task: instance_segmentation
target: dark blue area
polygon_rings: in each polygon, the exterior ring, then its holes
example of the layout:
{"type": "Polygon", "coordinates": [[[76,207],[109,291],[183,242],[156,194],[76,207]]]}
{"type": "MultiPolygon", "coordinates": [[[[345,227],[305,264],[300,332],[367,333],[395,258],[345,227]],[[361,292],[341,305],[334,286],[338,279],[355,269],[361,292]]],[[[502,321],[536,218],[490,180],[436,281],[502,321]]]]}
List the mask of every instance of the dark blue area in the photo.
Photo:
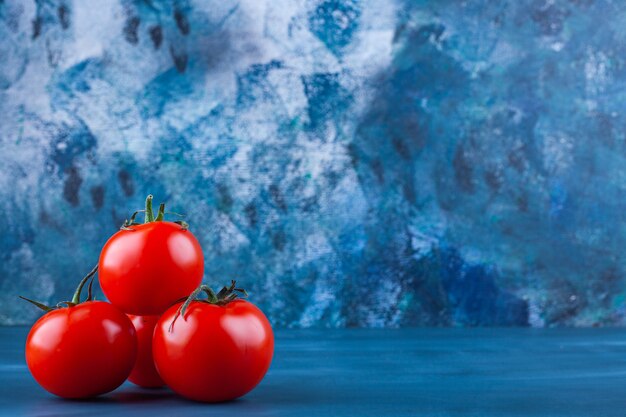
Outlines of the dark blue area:
{"type": "Polygon", "coordinates": [[[455,249],[445,249],[437,252],[438,261],[442,267],[441,280],[449,302],[454,322],[464,325],[475,326],[479,325],[502,326],[522,326],[528,324],[528,306],[526,302],[497,287],[498,274],[492,267],[485,265],[466,265],[455,249]]]}
{"type": "Polygon", "coordinates": [[[237,103],[241,106],[252,105],[256,100],[260,99],[264,100],[273,98],[272,88],[268,83],[267,77],[271,71],[282,68],[284,65],[281,61],[273,60],[265,64],[254,64],[243,74],[237,77],[237,103]]]}
{"type": "Polygon", "coordinates": [[[350,43],[359,25],[359,20],[361,13],[359,2],[351,0],[342,1],[336,0],[328,0],[320,3],[309,16],[308,21],[311,32],[316,36],[335,54],[340,54],[345,47],[350,43]]]}
{"type": "Polygon", "coordinates": [[[62,130],[55,134],[51,142],[50,160],[58,166],[59,171],[63,172],[74,164],[74,160],[78,157],[84,155],[95,148],[97,144],[97,140],[85,125],[81,125],[71,130],[62,130]]]}
{"type": "Polygon", "coordinates": [[[322,129],[325,122],[329,120],[338,123],[341,116],[350,104],[351,100],[350,94],[339,82],[339,74],[318,73],[310,76],[303,77],[304,92],[307,98],[308,104],[309,128],[314,131],[322,129]]]}
{"type": "Polygon", "coordinates": [[[136,99],[143,118],[159,117],[162,113],[166,105],[173,103],[182,98],[193,93],[193,86],[187,77],[182,76],[176,68],[172,68],[149,81],[136,99]]]}

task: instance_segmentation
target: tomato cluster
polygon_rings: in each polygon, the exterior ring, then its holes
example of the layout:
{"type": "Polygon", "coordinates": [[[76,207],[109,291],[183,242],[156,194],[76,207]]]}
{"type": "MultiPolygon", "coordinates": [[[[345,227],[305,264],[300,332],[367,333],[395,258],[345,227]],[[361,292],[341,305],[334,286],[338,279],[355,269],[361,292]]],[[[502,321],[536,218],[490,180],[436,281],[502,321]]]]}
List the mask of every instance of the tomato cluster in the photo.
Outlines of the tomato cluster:
{"type": "Polygon", "coordinates": [[[136,222],[137,211],[104,245],[97,266],[81,280],[71,301],[64,301],[52,307],[24,298],[47,312],[33,325],[26,342],[26,363],[35,380],[49,392],[64,398],[86,398],[110,392],[120,386],[126,379],[142,387],[151,388],[167,386],[182,396],[198,401],[217,402],[232,400],[249,392],[261,381],[270,366],[274,345],[273,333],[269,322],[261,310],[243,298],[248,294],[233,281],[218,292],[201,283],[204,269],[202,248],[185,223],[164,221],[165,205],[161,204],[155,217],[152,207],[152,196],[147,196],[144,223],[136,222]],[[101,288],[110,302],[93,300],[92,286],[97,272],[101,288]],[[86,300],[81,302],[81,293],[86,284],[89,290],[86,300]]]}

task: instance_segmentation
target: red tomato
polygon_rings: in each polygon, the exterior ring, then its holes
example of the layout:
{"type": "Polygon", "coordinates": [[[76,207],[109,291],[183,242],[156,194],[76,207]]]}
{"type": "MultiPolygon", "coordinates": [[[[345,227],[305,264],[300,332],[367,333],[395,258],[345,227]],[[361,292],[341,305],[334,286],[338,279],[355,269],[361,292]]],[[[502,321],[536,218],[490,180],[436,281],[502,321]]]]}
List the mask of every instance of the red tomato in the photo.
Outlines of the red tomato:
{"type": "Polygon", "coordinates": [[[159,320],[159,316],[138,316],[128,315],[136,329],[138,346],[137,347],[137,358],[133,369],[128,379],[133,383],[139,386],[147,388],[155,388],[164,386],[165,384],[158,374],[154,364],[152,352],[152,339],[155,326],[159,320]]]}
{"type": "Polygon", "coordinates": [[[170,325],[176,316],[181,303],[174,305],[163,314],[155,329],[153,341],[153,352],[155,363],[159,373],[168,386],[181,395],[194,400],[208,402],[218,402],[231,400],[244,395],[255,387],[261,380],[269,368],[273,354],[274,340],[271,326],[264,314],[250,302],[238,299],[223,305],[209,304],[203,301],[193,301],[188,307],[185,314],[177,318],[170,332],[170,325]]]}
{"type": "Polygon", "coordinates": [[[204,266],[202,250],[197,240],[189,230],[176,223],[164,221],[155,221],[147,223],[135,225],[117,232],[106,243],[99,258],[99,278],[101,289],[112,304],[128,314],[141,315],[151,315],[160,314],[177,300],[187,295],[199,285],[202,279],[204,266]]]}
{"type": "Polygon", "coordinates": [[[66,398],[84,398],[103,394],[113,390],[123,383],[130,373],[135,361],[137,345],[134,327],[128,317],[110,304],[102,301],[88,301],[71,307],[55,309],[45,314],[33,325],[26,342],[26,360],[29,370],[40,385],[53,394],[66,398]]]}

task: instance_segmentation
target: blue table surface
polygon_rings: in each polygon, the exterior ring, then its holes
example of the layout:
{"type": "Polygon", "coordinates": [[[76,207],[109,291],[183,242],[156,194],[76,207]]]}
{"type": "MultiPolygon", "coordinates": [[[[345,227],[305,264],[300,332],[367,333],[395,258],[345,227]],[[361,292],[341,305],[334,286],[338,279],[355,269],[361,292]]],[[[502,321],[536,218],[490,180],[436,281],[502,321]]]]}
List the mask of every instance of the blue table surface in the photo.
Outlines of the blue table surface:
{"type": "Polygon", "coordinates": [[[23,346],[28,328],[0,328],[0,415],[59,416],[149,416],[352,416],[574,416],[597,417],[626,415],[626,329],[416,329],[284,330],[276,332],[276,352],[270,371],[260,385],[245,397],[229,403],[211,405],[184,400],[167,389],[146,390],[127,383],[113,392],[93,400],[71,401],[59,399],[42,390],[30,376],[23,358],[23,346]]]}

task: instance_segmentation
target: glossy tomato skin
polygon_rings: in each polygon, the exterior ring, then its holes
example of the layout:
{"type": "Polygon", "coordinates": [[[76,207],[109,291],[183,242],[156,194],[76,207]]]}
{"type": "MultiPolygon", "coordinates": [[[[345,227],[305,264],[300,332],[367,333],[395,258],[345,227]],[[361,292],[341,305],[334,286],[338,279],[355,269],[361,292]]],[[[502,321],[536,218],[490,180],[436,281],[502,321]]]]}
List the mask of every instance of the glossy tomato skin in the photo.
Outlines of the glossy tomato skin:
{"type": "Polygon", "coordinates": [[[255,387],[263,378],[269,367],[273,356],[274,338],[270,323],[260,309],[246,300],[236,300],[222,306],[192,301],[184,317],[178,317],[170,333],[169,327],[180,304],[175,305],[166,311],[160,319],[155,329],[153,344],[153,355],[158,372],[169,387],[179,394],[193,400],[207,402],[219,402],[232,400],[244,395],[255,387]]]}
{"type": "Polygon", "coordinates": [[[128,315],[135,328],[137,336],[137,356],[135,364],[129,377],[129,381],[139,386],[146,388],[156,388],[164,386],[165,384],[158,374],[154,364],[152,352],[152,340],[154,329],[159,319],[159,316],[140,316],[128,315]]]}
{"type": "Polygon", "coordinates": [[[202,279],[204,267],[202,250],[197,240],[191,232],[172,222],[157,221],[134,226],[129,230],[120,230],[107,241],[102,250],[99,261],[99,282],[104,293],[111,303],[126,313],[136,315],[159,315],[180,298],[185,297],[199,285],[202,279]]]}
{"type": "Polygon", "coordinates": [[[88,398],[112,391],[124,382],[130,373],[135,360],[137,345],[135,330],[128,317],[110,304],[102,301],[89,301],[67,308],[62,308],[46,313],[32,327],[26,341],[26,361],[31,374],[40,385],[51,393],[64,398],[88,398]]]}

